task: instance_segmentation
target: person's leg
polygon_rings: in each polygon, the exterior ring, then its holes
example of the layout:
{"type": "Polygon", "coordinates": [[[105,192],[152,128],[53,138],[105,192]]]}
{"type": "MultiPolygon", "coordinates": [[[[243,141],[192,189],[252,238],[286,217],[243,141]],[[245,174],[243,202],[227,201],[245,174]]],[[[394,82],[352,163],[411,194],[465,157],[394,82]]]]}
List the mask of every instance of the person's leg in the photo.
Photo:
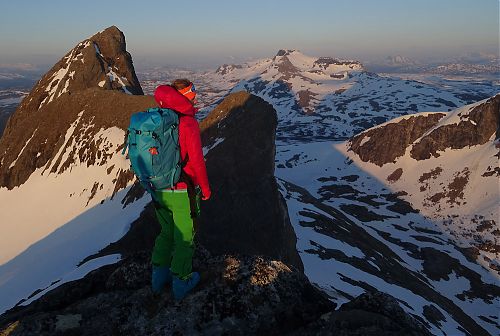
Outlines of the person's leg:
{"type": "Polygon", "coordinates": [[[172,276],[170,268],[173,248],[173,229],[174,225],[172,211],[162,202],[158,194],[157,199],[161,201],[155,207],[156,215],[161,227],[160,233],[157,237],[153,248],[152,259],[152,291],[159,294],[165,285],[166,284],[172,282],[172,276]]]}
{"type": "Polygon", "coordinates": [[[175,300],[183,299],[187,293],[196,286],[199,281],[200,277],[197,272],[192,272],[192,260],[194,249],[193,237],[194,239],[193,220],[191,217],[191,209],[189,196],[187,191],[183,190],[164,192],[161,196],[161,201],[167,208],[172,210],[174,224],[173,229],[173,234],[174,246],[172,256],[171,268],[173,275],[173,284],[172,288],[175,300]]]}
{"type": "MultiPolygon", "coordinates": [[[[161,227],[161,230],[155,241],[153,249],[152,258],[152,264],[158,266],[166,266],[170,267],[171,263],[173,248],[173,243],[174,221],[172,211],[158,198],[161,201],[160,206],[157,206],[155,210],[158,221],[161,227]]],[[[161,195],[160,192],[156,194],[161,195]]]]}
{"type": "Polygon", "coordinates": [[[177,190],[162,193],[162,197],[161,201],[165,204],[168,209],[171,209],[174,223],[173,228],[173,248],[171,264],[171,271],[180,278],[184,278],[190,275],[192,270],[192,258],[194,250],[194,245],[193,240],[194,236],[193,227],[193,222],[191,215],[190,202],[187,191],[183,190],[177,190]]]}

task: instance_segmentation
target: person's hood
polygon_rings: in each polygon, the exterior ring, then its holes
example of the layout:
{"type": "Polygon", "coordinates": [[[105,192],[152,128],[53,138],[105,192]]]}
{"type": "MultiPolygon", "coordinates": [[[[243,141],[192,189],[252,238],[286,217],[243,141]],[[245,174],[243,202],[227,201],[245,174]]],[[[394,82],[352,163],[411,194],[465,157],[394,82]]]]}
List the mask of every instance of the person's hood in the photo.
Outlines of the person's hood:
{"type": "Polygon", "coordinates": [[[158,105],[162,108],[166,108],[174,110],[179,113],[186,115],[193,116],[198,111],[187,98],[180,93],[174,88],[168,85],[159,85],[154,92],[154,97],[158,105]]]}

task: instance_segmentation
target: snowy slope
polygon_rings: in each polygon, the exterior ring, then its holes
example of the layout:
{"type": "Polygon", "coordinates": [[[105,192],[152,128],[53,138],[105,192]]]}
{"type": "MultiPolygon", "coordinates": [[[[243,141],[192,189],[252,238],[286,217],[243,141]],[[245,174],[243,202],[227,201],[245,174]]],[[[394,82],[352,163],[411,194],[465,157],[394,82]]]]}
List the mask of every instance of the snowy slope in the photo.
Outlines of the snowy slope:
{"type": "MultiPolygon", "coordinates": [[[[113,159],[101,166],[97,165],[86,167],[86,162],[81,162],[79,158],[62,174],[51,173],[52,168],[60,170],[62,165],[66,160],[56,161],[49,161],[45,167],[39,169],[32,174],[26,183],[11,190],[0,188],[0,203],[6,208],[2,213],[1,239],[0,243],[3,247],[0,263],[4,263],[24,250],[33,242],[37,241],[65,223],[76,217],[87,209],[91,208],[103,200],[112,196],[115,186],[113,179],[118,177],[121,170],[130,168],[124,157],[113,155],[113,159]],[[13,240],[9,233],[16,232],[20,236],[13,240]],[[22,211],[28,204],[31,211],[22,211]],[[60,167],[51,167],[58,164],[60,167]]],[[[95,136],[104,140],[101,144],[101,149],[106,152],[113,153],[123,137],[124,131],[115,128],[101,131],[95,136]]],[[[67,130],[65,143],[61,147],[60,155],[67,156],[78,146],[74,143],[66,146],[67,141],[74,141],[73,132],[80,120],[78,118],[71,128],[67,130]]]]}
{"type": "Polygon", "coordinates": [[[72,133],[81,121],[79,117],[67,131],[65,141],[61,146],[58,154],[66,159],[60,161],[50,160],[45,167],[36,170],[24,184],[11,190],[0,188],[0,203],[2,207],[0,233],[0,244],[2,248],[0,263],[0,294],[1,299],[0,312],[27,298],[36,290],[41,290],[83,276],[91,270],[107,263],[119,261],[119,255],[109,260],[94,261],[79,265],[84,258],[97,252],[108,244],[117,240],[126,233],[131,223],[137,218],[149,199],[144,198],[127,206],[122,205],[128,188],[116,193],[116,182],[123,170],[128,170],[129,163],[117,148],[123,143],[124,131],[115,127],[98,131],[94,138],[100,143],[100,149],[104,155],[109,155],[104,164],[88,165],[75,154],[85,149],[85,144],[77,142],[79,137],[72,133]],[[58,173],[68,156],[75,156],[71,165],[62,173],[58,173]],[[52,172],[52,168],[56,168],[56,173],[52,172]]]}
{"type": "Polygon", "coordinates": [[[291,220],[298,238],[297,247],[303,261],[306,275],[337,302],[342,303],[372,288],[389,293],[397,298],[407,312],[419,317],[435,335],[464,335],[463,327],[472,334],[496,334],[499,326],[498,309],[500,305],[498,277],[472,260],[440,224],[418,212],[405,202],[393,187],[356,164],[344,153],[345,143],[337,142],[314,142],[297,144],[279,143],[277,147],[277,176],[287,203],[291,220]]]}
{"type": "MultiPolygon", "coordinates": [[[[484,125],[477,125],[485,119],[486,110],[480,120],[477,114],[473,116],[472,112],[496,101],[495,109],[498,121],[498,102],[500,95],[496,97],[460,108],[446,114],[432,127],[421,136],[408,145],[404,154],[393,161],[379,165],[362,158],[351,147],[356,138],[337,148],[347,157],[351,158],[356,165],[385,184],[389,184],[392,190],[405,193],[404,198],[419,210],[421,214],[433,221],[459,245],[478,248],[481,255],[478,262],[500,273],[500,250],[497,241],[500,234],[498,226],[499,211],[498,202],[500,194],[498,180],[499,176],[498,159],[499,152],[498,141],[495,141],[496,127],[492,119],[489,133],[484,135],[486,141],[460,144],[454,141],[446,145],[442,145],[425,159],[420,159],[416,154],[415,148],[425,141],[436,145],[436,139],[426,141],[432,134],[447,129],[450,139],[457,132],[461,138],[467,136],[461,133],[469,133],[472,126],[484,129],[484,125]],[[468,129],[458,129],[462,126],[468,126],[468,129]],[[458,128],[453,134],[453,127],[458,128]]],[[[370,141],[379,141],[375,132],[378,128],[382,133],[389,123],[397,124],[404,118],[399,118],[358,135],[364,145],[370,146],[370,141]]]]}

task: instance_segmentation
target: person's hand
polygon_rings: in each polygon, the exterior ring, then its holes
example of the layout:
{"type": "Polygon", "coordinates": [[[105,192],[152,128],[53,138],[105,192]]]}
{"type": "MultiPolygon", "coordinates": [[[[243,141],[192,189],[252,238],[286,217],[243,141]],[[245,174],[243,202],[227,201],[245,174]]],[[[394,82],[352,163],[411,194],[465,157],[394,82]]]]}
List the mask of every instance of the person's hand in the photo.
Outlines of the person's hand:
{"type": "Polygon", "coordinates": [[[205,201],[209,199],[211,196],[211,192],[209,189],[207,193],[206,191],[206,196],[205,193],[202,193],[202,195],[201,199],[205,201]]]}

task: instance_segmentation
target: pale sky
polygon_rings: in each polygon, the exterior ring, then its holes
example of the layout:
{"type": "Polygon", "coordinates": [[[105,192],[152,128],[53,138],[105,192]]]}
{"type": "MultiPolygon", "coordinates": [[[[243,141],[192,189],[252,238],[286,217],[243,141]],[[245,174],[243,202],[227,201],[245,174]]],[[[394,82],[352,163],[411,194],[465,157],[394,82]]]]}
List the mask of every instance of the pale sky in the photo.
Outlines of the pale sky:
{"type": "Polygon", "coordinates": [[[137,65],[146,63],[183,65],[198,64],[220,64],[252,58],[271,57],[280,49],[298,49],[308,55],[352,58],[364,60],[394,55],[401,55],[417,59],[450,57],[473,52],[499,53],[499,0],[249,0],[198,0],[180,1],[160,0],[84,1],[74,2],[58,0],[43,1],[35,0],[0,0],[0,64],[28,63],[39,64],[53,64],[80,41],[109,26],[116,25],[126,36],[128,50],[137,65]]]}

